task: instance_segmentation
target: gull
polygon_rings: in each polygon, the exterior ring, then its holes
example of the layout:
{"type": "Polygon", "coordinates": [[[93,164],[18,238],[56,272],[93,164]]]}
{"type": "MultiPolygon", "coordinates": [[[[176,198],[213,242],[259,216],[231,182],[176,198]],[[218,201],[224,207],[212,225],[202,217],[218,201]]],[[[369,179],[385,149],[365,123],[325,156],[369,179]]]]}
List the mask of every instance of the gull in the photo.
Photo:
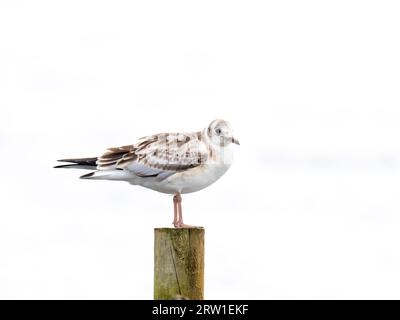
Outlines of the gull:
{"type": "Polygon", "coordinates": [[[226,120],[216,119],[201,131],[189,133],[160,133],[140,138],[135,144],[118,147],[110,148],[102,155],[98,157],[63,159],[57,161],[69,163],[57,166],[54,168],[72,168],[96,170],[79,177],[83,179],[124,181],[160,192],[173,195],[174,217],[173,222],[174,228],[189,228],[193,226],[184,224],[182,213],[182,194],[195,192],[205,188],[217,181],[231,166],[233,158],[233,153],[231,147],[232,143],[239,145],[238,140],[234,138],[231,126],[226,120]]]}

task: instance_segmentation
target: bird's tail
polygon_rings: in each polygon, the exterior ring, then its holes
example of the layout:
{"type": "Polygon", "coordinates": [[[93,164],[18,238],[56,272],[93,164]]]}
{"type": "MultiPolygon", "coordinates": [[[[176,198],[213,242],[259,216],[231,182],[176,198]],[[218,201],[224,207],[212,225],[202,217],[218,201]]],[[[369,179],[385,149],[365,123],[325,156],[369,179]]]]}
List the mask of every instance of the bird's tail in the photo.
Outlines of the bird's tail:
{"type": "Polygon", "coordinates": [[[97,163],[97,157],[92,157],[94,158],[86,158],[66,159],[57,160],[60,162],[67,162],[68,164],[59,165],[54,167],[55,168],[65,168],[84,169],[95,170],[97,166],[96,161],[97,163]]]}
{"type": "Polygon", "coordinates": [[[105,180],[128,181],[130,177],[125,171],[121,170],[97,170],[99,171],[94,171],[79,177],[82,179],[104,180],[105,180]]]}
{"type": "Polygon", "coordinates": [[[128,181],[130,177],[127,173],[122,170],[97,170],[97,162],[98,158],[92,157],[94,158],[87,158],[67,159],[57,160],[60,162],[66,162],[67,164],[55,166],[54,168],[68,168],[83,169],[96,170],[79,177],[82,179],[111,180],[128,181]]]}

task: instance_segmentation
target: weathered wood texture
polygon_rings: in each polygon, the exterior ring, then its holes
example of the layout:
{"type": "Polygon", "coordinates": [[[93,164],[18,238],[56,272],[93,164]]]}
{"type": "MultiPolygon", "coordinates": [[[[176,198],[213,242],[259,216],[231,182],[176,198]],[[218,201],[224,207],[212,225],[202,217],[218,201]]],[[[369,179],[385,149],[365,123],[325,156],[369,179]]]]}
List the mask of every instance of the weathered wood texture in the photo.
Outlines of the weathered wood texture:
{"type": "Polygon", "coordinates": [[[155,228],[154,258],[154,299],[159,300],[187,299],[196,300],[200,300],[204,299],[204,228],[155,228]]]}

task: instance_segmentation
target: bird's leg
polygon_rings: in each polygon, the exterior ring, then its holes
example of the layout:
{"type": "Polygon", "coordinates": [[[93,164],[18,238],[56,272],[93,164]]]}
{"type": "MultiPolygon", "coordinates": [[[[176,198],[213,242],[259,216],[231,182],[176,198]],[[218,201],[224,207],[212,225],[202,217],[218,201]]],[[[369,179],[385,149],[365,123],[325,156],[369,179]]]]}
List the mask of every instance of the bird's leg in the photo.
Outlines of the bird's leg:
{"type": "Polygon", "coordinates": [[[181,206],[182,198],[181,196],[178,192],[175,196],[177,200],[178,222],[178,227],[182,227],[181,225],[183,224],[182,217],[182,204],[181,206]]]}
{"type": "Polygon", "coordinates": [[[182,207],[182,203],[181,205],[182,199],[182,198],[180,194],[178,192],[174,197],[175,200],[175,196],[177,200],[178,216],[178,223],[177,221],[178,228],[191,228],[194,226],[184,224],[183,222],[182,207]]]}
{"type": "Polygon", "coordinates": [[[174,195],[173,199],[174,209],[174,217],[173,224],[175,228],[178,228],[179,227],[178,220],[178,214],[179,216],[178,209],[178,200],[177,195],[174,195]]]}

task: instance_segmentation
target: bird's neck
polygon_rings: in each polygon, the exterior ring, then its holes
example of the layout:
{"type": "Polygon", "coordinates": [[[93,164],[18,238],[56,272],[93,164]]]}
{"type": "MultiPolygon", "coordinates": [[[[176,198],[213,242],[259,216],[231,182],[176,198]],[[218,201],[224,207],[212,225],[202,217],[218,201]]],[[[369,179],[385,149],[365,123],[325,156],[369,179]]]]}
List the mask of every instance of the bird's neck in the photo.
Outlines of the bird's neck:
{"type": "Polygon", "coordinates": [[[220,163],[231,163],[233,158],[232,151],[230,147],[230,145],[223,145],[217,144],[212,140],[207,128],[205,128],[202,132],[201,136],[201,140],[204,142],[208,149],[208,155],[209,155],[208,159],[213,162],[220,163]]]}

